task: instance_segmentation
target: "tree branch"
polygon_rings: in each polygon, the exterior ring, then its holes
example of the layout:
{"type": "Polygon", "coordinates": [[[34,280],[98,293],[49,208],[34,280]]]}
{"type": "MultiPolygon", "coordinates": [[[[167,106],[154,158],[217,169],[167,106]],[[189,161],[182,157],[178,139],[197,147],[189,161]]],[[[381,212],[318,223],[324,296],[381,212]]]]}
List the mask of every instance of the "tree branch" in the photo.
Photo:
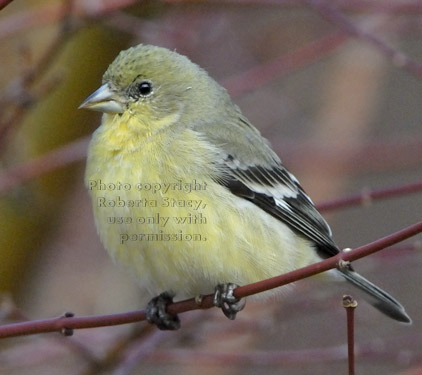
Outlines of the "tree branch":
{"type": "Polygon", "coordinates": [[[418,78],[422,78],[422,64],[419,63],[411,59],[403,53],[387,45],[381,40],[370,33],[360,29],[343,14],[335,8],[329,5],[323,0],[305,0],[305,2],[313,8],[324,18],[330,22],[340,27],[342,30],[351,35],[367,42],[371,44],[390,59],[393,65],[403,69],[418,78]]]}
{"type": "Polygon", "coordinates": [[[422,192],[422,182],[411,183],[413,184],[402,185],[390,188],[378,190],[371,190],[367,188],[363,189],[361,193],[352,195],[338,199],[325,202],[316,205],[319,211],[327,211],[347,207],[359,205],[366,205],[372,203],[374,200],[391,198],[403,195],[406,195],[419,192],[422,192]]]}
{"type": "Polygon", "coordinates": [[[0,10],[1,10],[11,3],[14,0],[0,0],[0,10]]]}
{"type": "MultiPolygon", "coordinates": [[[[402,230],[378,240],[353,250],[342,252],[335,256],[311,265],[279,276],[244,286],[239,287],[235,289],[234,294],[238,299],[275,288],[318,274],[337,267],[340,261],[354,261],[374,253],[422,232],[422,221],[402,230]]],[[[67,313],[63,316],[52,319],[11,324],[0,326],[0,338],[12,337],[16,336],[50,332],[59,332],[66,335],[72,334],[74,329],[91,328],[124,324],[137,322],[145,320],[145,311],[141,310],[124,313],[101,316],[71,317],[72,313],[67,313]]],[[[172,314],[176,314],[192,310],[201,309],[207,309],[213,307],[213,295],[208,295],[203,298],[201,305],[198,305],[194,298],[174,303],[168,306],[167,311],[172,314]]]]}

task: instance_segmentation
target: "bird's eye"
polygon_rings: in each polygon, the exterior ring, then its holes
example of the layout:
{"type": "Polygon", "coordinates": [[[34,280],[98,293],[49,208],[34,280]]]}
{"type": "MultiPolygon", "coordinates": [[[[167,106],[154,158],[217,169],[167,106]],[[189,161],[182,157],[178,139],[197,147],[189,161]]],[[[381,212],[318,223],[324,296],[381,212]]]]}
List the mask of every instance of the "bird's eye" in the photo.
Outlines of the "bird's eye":
{"type": "Polygon", "coordinates": [[[141,96],[145,97],[151,94],[152,92],[152,83],[148,81],[143,81],[139,83],[137,87],[138,91],[141,96]]]}

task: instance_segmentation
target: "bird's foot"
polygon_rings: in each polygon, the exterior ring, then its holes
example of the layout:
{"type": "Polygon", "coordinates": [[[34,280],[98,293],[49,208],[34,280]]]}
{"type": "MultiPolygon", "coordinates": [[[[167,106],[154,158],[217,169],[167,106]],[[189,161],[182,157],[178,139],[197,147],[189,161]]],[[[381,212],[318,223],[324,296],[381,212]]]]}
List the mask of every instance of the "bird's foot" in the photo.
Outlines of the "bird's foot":
{"type": "Polygon", "coordinates": [[[165,291],[158,296],[153,298],[147,305],[146,310],[146,318],[149,323],[154,324],[161,330],[176,330],[180,328],[180,320],[178,316],[169,314],[166,310],[167,305],[173,302],[174,293],[165,291]]]}
{"type": "Polygon", "coordinates": [[[221,308],[225,316],[233,321],[236,317],[236,314],[244,308],[246,303],[246,299],[244,298],[240,299],[234,296],[233,291],[239,286],[233,283],[226,283],[222,284],[218,284],[215,289],[214,297],[213,302],[214,306],[221,308]]]}

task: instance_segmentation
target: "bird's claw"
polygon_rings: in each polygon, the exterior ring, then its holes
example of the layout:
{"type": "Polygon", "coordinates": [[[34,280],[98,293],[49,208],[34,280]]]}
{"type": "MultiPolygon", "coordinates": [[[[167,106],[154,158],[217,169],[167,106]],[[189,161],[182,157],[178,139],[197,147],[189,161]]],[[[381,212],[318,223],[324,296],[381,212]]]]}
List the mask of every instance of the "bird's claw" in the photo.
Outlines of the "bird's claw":
{"type": "Polygon", "coordinates": [[[221,308],[225,316],[233,321],[236,317],[236,314],[244,308],[246,303],[246,299],[244,298],[240,299],[234,296],[233,291],[239,286],[233,283],[226,283],[222,284],[218,284],[215,289],[214,297],[213,302],[214,306],[221,308]]]}
{"type": "Polygon", "coordinates": [[[167,305],[173,302],[174,293],[170,292],[163,292],[158,296],[151,299],[146,308],[146,318],[149,323],[154,324],[161,330],[176,330],[180,328],[180,320],[178,316],[167,313],[166,309],[167,305]]]}

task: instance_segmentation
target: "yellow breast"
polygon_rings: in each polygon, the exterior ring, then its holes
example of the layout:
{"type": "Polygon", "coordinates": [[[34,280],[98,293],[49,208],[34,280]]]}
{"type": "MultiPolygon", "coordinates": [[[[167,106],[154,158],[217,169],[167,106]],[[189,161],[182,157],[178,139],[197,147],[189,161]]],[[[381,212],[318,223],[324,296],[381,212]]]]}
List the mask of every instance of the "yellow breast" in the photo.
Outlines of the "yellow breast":
{"type": "Polygon", "coordinates": [[[241,285],[277,275],[315,260],[314,252],[309,250],[309,244],[304,240],[300,240],[284,225],[250,202],[235,196],[214,180],[219,172],[213,161],[219,157],[217,151],[193,131],[185,128],[152,133],[147,131],[143,136],[127,136],[127,129],[131,125],[118,123],[120,125],[99,128],[94,135],[90,148],[86,174],[86,183],[92,198],[95,220],[99,234],[104,245],[114,259],[130,271],[144,288],[152,294],[157,294],[165,290],[174,290],[179,298],[212,292],[215,285],[220,282],[234,282],[241,285]]]}

